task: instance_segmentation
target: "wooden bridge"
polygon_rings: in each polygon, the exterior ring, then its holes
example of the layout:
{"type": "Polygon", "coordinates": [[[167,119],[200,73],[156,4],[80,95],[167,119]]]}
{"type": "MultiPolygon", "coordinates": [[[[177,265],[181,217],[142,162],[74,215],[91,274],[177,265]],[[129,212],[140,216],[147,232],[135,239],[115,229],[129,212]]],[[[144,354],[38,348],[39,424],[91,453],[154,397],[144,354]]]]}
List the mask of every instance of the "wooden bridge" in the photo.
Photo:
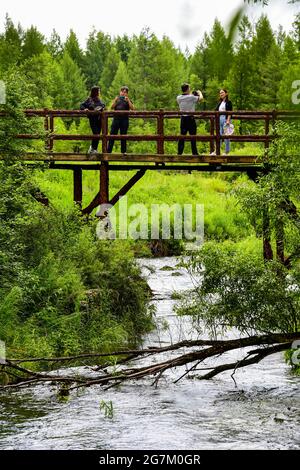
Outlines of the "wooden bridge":
{"type": "MultiPolygon", "coordinates": [[[[46,109],[40,110],[28,109],[23,112],[29,117],[40,117],[44,122],[44,135],[20,134],[15,137],[21,139],[45,139],[44,151],[36,151],[28,152],[25,157],[26,163],[41,161],[47,163],[49,169],[66,170],[72,170],[74,187],[73,191],[74,201],[81,206],[82,202],[82,170],[99,170],[100,176],[100,189],[93,200],[82,212],[87,214],[100,204],[104,203],[113,205],[132,188],[148,170],[189,171],[235,171],[247,172],[250,178],[256,178],[258,172],[265,168],[268,163],[267,152],[271,141],[276,138],[275,129],[275,121],[282,120],[299,119],[300,112],[276,111],[234,111],[225,113],[231,115],[232,119],[240,121],[242,125],[247,121],[256,122],[260,133],[254,134],[234,134],[230,136],[230,142],[254,142],[262,145],[262,153],[255,155],[246,155],[237,154],[221,155],[221,145],[223,140],[229,137],[220,134],[220,115],[225,112],[205,111],[187,113],[206,123],[207,133],[194,136],[171,135],[166,132],[166,121],[176,119],[180,130],[179,119],[183,113],[176,111],[107,111],[103,112],[70,110],[52,110],[46,109]],[[55,129],[55,118],[66,118],[70,119],[86,117],[95,114],[99,114],[102,122],[102,135],[83,134],[56,134],[55,129]],[[129,114],[130,119],[156,120],[156,134],[135,135],[109,135],[109,120],[115,116],[129,114]],[[109,139],[118,140],[156,142],[156,153],[136,154],[132,153],[124,154],[106,152],[109,139]],[[91,155],[78,151],[62,152],[56,151],[55,146],[56,141],[89,141],[96,138],[100,140],[101,146],[99,153],[91,155]],[[187,140],[186,146],[190,147],[190,141],[207,142],[208,153],[197,155],[185,154],[181,155],[165,153],[165,143],[170,142],[177,142],[181,139],[187,140]],[[136,174],[111,199],[109,195],[109,171],[127,171],[137,170],[136,174]],[[216,155],[210,155],[214,150],[216,155]]],[[[5,113],[1,112],[0,117],[4,117],[5,113]]]]}

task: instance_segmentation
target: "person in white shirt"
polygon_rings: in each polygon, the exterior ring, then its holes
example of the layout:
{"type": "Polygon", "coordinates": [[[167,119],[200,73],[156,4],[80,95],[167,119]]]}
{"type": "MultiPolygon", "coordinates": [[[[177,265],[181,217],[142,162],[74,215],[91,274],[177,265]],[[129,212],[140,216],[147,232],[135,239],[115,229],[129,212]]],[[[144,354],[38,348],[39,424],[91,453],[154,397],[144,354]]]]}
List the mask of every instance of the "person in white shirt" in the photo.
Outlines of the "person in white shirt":
{"type": "MultiPolygon", "coordinates": [[[[190,85],[187,83],[185,83],[181,86],[182,94],[177,96],[177,102],[179,106],[181,112],[194,112],[196,104],[202,100],[203,96],[200,90],[195,92],[191,93],[190,85]]],[[[181,135],[185,135],[189,132],[190,135],[196,135],[197,128],[195,119],[193,115],[189,114],[185,115],[181,115],[180,130],[181,135]]],[[[182,155],[184,148],[185,142],[182,138],[178,143],[178,155],[182,155]]],[[[197,147],[194,139],[191,143],[192,155],[198,155],[197,147]]]]}
{"type": "MultiPolygon", "coordinates": [[[[215,109],[215,111],[232,111],[233,108],[232,103],[229,99],[228,95],[228,91],[225,89],[221,89],[219,93],[219,97],[220,97],[219,101],[215,109]]],[[[223,135],[224,133],[224,126],[228,125],[230,124],[231,116],[229,115],[224,114],[220,115],[220,134],[223,135]]],[[[227,139],[225,139],[225,154],[223,155],[227,155],[230,151],[230,141],[227,139]]],[[[216,153],[212,151],[211,155],[216,155],[216,153]]]]}

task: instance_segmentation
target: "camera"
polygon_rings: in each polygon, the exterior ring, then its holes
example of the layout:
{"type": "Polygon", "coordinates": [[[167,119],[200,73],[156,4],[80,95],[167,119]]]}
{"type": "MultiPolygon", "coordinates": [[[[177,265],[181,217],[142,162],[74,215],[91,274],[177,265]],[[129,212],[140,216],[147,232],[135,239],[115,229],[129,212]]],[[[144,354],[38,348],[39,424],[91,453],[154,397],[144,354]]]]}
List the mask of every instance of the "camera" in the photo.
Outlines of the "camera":
{"type": "Polygon", "coordinates": [[[124,100],[125,100],[125,96],[121,95],[120,94],[119,99],[124,100]]]}
{"type": "Polygon", "coordinates": [[[199,96],[199,92],[196,90],[195,90],[191,93],[195,96],[199,96]]]}

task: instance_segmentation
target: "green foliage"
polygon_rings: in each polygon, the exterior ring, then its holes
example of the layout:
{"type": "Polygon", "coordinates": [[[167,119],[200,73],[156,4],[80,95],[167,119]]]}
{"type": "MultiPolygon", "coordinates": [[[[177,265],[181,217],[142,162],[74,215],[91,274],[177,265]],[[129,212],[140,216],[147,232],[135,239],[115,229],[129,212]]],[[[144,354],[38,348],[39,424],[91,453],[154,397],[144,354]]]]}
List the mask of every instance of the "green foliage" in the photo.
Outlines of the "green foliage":
{"type": "Polygon", "coordinates": [[[299,104],[298,104],[300,97],[299,85],[300,69],[300,60],[297,62],[288,64],[286,68],[283,72],[283,76],[279,86],[278,94],[278,98],[280,102],[281,107],[288,110],[299,110],[299,104]],[[296,89],[294,83],[297,83],[297,87],[296,89]],[[293,101],[293,96],[296,98],[293,101]]]}
{"type": "Polygon", "coordinates": [[[277,332],[279,331],[284,333],[298,331],[300,319],[299,284],[299,271],[289,271],[277,262],[264,263],[261,256],[249,252],[239,251],[233,243],[229,242],[222,246],[209,243],[204,246],[199,253],[192,258],[189,268],[194,275],[201,275],[201,281],[189,296],[179,310],[180,314],[188,314],[193,316],[198,327],[202,331],[208,328],[210,332],[222,332],[228,328],[236,328],[242,333],[250,334],[256,331],[263,333],[277,332]]]}
{"type": "Polygon", "coordinates": [[[272,243],[272,236],[277,242],[277,250],[279,242],[289,250],[289,264],[278,256],[278,260],[264,260],[261,253],[247,245],[239,246],[230,242],[222,244],[208,243],[186,264],[195,279],[195,286],[178,308],[179,313],[192,315],[198,328],[202,331],[208,328],[210,332],[216,334],[230,328],[235,328],[242,333],[250,335],[256,332],[268,334],[278,332],[298,332],[300,320],[300,278],[299,269],[300,251],[299,247],[300,233],[300,220],[296,209],[299,202],[299,174],[297,170],[299,165],[299,121],[293,125],[281,123],[278,128],[278,132],[285,136],[271,145],[269,158],[271,165],[269,171],[262,175],[257,184],[244,183],[238,190],[237,194],[240,201],[258,235],[262,236],[265,215],[267,210],[269,225],[268,234],[272,243]]]}
{"type": "Polygon", "coordinates": [[[102,32],[97,32],[94,29],[90,34],[87,41],[86,52],[84,58],[84,63],[83,68],[84,74],[86,78],[88,89],[95,85],[98,85],[101,77],[104,66],[105,60],[110,50],[111,46],[111,38],[107,35],[102,32]]]}
{"type": "MultiPolygon", "coordinates": [[[[115,48],[116,47],[111,47],[110,51],[106,58],[101,76],[100,84],[101,90],[104,90],[103,94],[104,102],[106,99],[110,99],[114,98],[120,89],[118,88],[113,96],[109,95],[108,92],[113,82],[117,72],[119,70],[120,58],[119,54],[115,48]]],[[[126,81],[119,86],[127,83],[126,81]]]]}
{"type": "Polygon", "coordinates": [[[69,55],[68,52],[64,52],[63,56],[60,62],[61,69],[62,75],[62,90],[57,95],[55,104],[58,108],[65,109],[78,109],[81,101],[85,100],[86,90],[85,79],[79,67],[72,59],[69,55]]]}
{"type": "Polygon", "coordinates": [[[15,159],[21,157],[24,151],[28,150],[31,145],[29,141],[19,141],[15,139],[15,136],[20,133],[28,134],[35,133],[43,134],[43,130],[39,121],[31,118],[27,118],[23,113],[23,109],[28,108],[34,108],[38,101],[34,95],[34,88],[17,68],[12,68],[3,74],[3,80],[6,85],[6,103],[0,107],[6,112],[6,116],[0,119],[0,153],[7,159],[15,159]]]}
{"type": "Polygon", "coordinates": [[[115,74],[111,84],[108,89],[107,96],[109,100],[113,100],[114,97],[118,95],[121,86],[126,85],[128,82],[128,73],[126,65],[121,59],[118,63],[118,67],[115,74]]]}
{"type": "Polygon", "coordinates": [[[231,43],[227,37],[226,38],[225,32],[220,22],[216,19],[213,26],[210,36],[206,36],[204,40],[205,47],[207,50],[207,65],[210,73],[210,77],[216,77],[219,81],[223,81],[229,72],[232,61],[233,55],[232,47],[231,43]]]}
{"type": "Polygon", "coordinates": [[[17,64],[21,57],[21,47],[23,35],[23,32],[20,26],[15,27],[11,19],[6,15],[5,28],[4,33],[0,35],[0,72],[2,73],[6,71],[11,67],[17,64]]]}
{"type": "Polygon", "coordinates": [[[128,63],[129,85],[135,105],[143,109],[152,109],[174,107],[176,97],[184,75],[184,60],[183,56],[174,46],[171,41],[165,38],[160,43],[156,36],[148,29],[144,29],[140,35],[134,37],[130,54],[128,58],[128,63]]]}
{"type": "Polygon", "coordinates": [[[9,355],[61,355],[75,353],[82,351],[103,351],[138,341],[142,332],[150,328],[151,321],[146,308],[147,294],[146,285],[129,251],[124,248],[124,243],[108,244],[97,239],[94,224],[86,225],[75,209],[67,214],[50,207],[45,209],[31,198],[31,175],[19,165],[7,166],[1,165],[0,181],[6,183],[2,194],[0,242],[1,249],[0,298],[0,337],[6,340],[9,355]],[[6,193],[8,186],[11,190],[6,193]]]}
{"type": "Polygon", "coordinates": [[[297,215],[297,207],[299,204],[299,196],[300,178],[298,170],[299,164],[299,147],[300,141],[299,122],[292,123],[280,123],[278,127],[278,132],[286,137],[276,141],[270,148],[269,153],[269,160],[272,165],[272,171],[260,177],[259,184],[250,184],[244,183],[236,188],[235,192],[244,211],[248,214],[249,220],[255,229],[258,236],[262,236],[263,216],[263,207],[267,207],[271,234],[276,233],[279,222],[284,224],[285,228],[285,234],[284,239],[288,253],[293,253],[299,251],[300,227],[299,218],[297,215]]]}
{"type": "Polygon", "coordinates": [[[56,59],[60,59],[62,55],[63,51],[63,45],[61,39],[59,35],[54,28],[49,39],[46,44],[47,51],[51,54],[52,57],[56,59]]]}
{"type": "Polygon", "coordinates": [[[0,121],[0,150],[7,158],[0,166],[0,338],[5,341],[9,356],[57,356],[85,351],[102,351],[137,343],[143,333],[152,327],[151,316],[147,308],[148,293],[146,282],[140,277],[140,271],[126,242],[104,243],[96,237],[95,222],[86,223],[74,205],[65,212],[63,208],[45,207],[36,201],[34,196],[39,190],[34,177],[34,170],[20,163],[19,158],[27,148],[13,137],[17,132],[26,133],[38,128],[34,120],[26,118],[21,109],[33,106],[30,86],[22,76],[13,71],[9,76],[5,109],[9,115],[0,121]]]}
{"type": "Polygon", "coordinates": [[[74,61],[79,68],[82,68],[84,59],[83,53],[80,47],[79,42],[76,35],[72,29],[71,29],[69,34],[64,45],[64,51],[68,53],[69,57],[74,61]]]}
{"type": "Polygon", "coordinates": [[[45,40],[43,35],[38,31],[36,27],[32,26],[24,33],[22,48],[22,56],[23,60],[29,59],[30,57],[41,54],[44,50],[45,46],[45,40]]]}

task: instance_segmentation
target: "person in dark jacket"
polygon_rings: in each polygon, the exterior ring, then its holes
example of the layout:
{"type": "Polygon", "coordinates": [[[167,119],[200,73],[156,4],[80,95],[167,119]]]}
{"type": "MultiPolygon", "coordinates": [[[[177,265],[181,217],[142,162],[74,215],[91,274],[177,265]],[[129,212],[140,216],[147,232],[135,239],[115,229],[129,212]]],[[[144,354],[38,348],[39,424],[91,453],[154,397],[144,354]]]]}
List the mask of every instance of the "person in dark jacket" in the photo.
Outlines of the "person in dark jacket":
{"type": "MultiPolygon", "coordinates": [[[[128,95],[129,90],[127,86],[122,86],[118,96],[116,96],[110,108],[117,111],[126,111],[133,110],[134,108],[133,104],[128,95]]],[[[126,135],[128,131],[129,123],[129,118],[128,114],[115,115],[113,119],[110,134],[113,135],[117,135],[119,130],[121,135],[126,135]]],[[[123,154],[126,153],[127,143],[125,139],[121,141],[121,151],[123,154]]],[[[108,153],[112,152],[114,144],[114,140],[110,139],[108,145],[108,153]]]]}
{"type": "MultiPolygon", "coordinates": [[[[100,88],[97,86],[93,86],[90,91],[90,95],[80,106],[80,110],[91,111],[104,111],[105,105],[100,98],[100,88]]],[[[94,114],[92,115],[88,115],[88,117],[93,134],[101,134],[101,114],[94,114]]],[[[88,151],[89,154],[97,153],[98,146],[99,142],[99,139],[93,139],[90,147],[88,151]]]]}
{"type": "MultiPolygon", "coordinates": [[[[229,99],[228,95],[228,91],[225,89],[221,89],[219,93],[219,101],[215,109],[215,111],[232,111],[233,108],[232,103],[229,99]]],[[[231,119],[230,115],[229,115],[224,114],[220,115],[220,134],[223,135],[224,133],[224,128],[225,126],[230,124],[231,119]]],[[[229,139],[225,139],[225,154],[223,155],[227,155],[230,151],[230,143],[229,139]]],[[[217,154],[213,151],[211,155],[215,155],[217,154]]]]}

